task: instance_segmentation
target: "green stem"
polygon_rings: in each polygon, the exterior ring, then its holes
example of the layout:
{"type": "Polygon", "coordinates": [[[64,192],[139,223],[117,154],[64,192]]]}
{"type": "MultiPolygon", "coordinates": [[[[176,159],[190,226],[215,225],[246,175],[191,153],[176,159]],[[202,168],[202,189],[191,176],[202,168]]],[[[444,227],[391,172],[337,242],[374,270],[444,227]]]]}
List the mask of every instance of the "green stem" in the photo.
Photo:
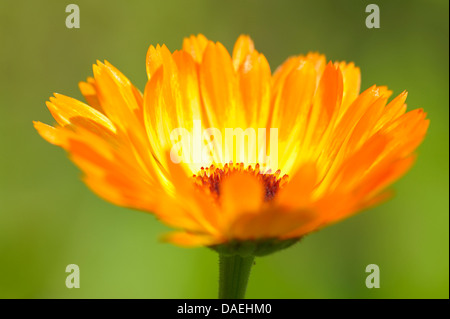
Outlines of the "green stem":
{"type": "Polygon", "coordinates": [[[254,256],[242,257],[238,255],[227,256],[221,253],[219,255],[220,270],[219,287],[219,299],[244,299],[247,285],[254,258],[254,256]]]}

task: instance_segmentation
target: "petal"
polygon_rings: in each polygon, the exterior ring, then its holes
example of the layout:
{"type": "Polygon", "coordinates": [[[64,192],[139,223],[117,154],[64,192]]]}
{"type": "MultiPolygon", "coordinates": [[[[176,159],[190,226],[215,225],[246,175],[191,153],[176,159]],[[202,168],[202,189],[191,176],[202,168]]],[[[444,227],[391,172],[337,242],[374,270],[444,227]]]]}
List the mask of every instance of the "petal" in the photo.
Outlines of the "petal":
{"type": "Polygon", "coordinates": [[[149,174],[153,173],[160,176],[162,168],[155,159],[155,151],[150,144],[145,129],[143,115],[143,104],[142,97],[140,93],[123,74],[106,61],[105,65],[99,62],[94,67],[94,75],[97,86],[99,100],[107,116],[114,124],[122,138],[129,141],[130,150],[141,164],[146,167],[149,174]]]}
{"type": "Polygon", "coordinates": [[[264,128],[268,126],[268,120],[270,104],[270,88],[271,74],[270,67],[265,57],[254,50],[252,53],[247,55],[243,62],[238,69],[239,85],[245,112],[246,122],[250,128],[251,127],[264,128]]]}
{"type": "Polygon", "coordinates": [[[287,209],[304,209],[311,204],[313,192],[315,187],[318,182],[317,169],[315,163],[305,163],[298,169],[286,185],[282,188],[274,199],[276,204],[287,209]]]}
{"type": "Polygon", "coordinates": [[[200,63],[201,63],[203,58],[203,54],[209,41],[208,40],[204,35],[200,34],[196,36],[192,35],[188,38],[184,38],[183,43],[183,50],[191,55],[195,62],[200,63]]]}
{"type": "Polygon", "coordinates": [[[303,163],[314,161],[318,161],[323,154],[323,150],[327,147],[334,135],[333,131],[336,125],[342,98],[342,76],[340,70],[335,68],[330,62],[326,68],[323,74],[313,100],[309,115],[304,128],[305,132],[298,141],[298,145],[302,148],[294,164],[294,169],[303,163]]]}
{"type": "Polygon", "coordinates": [[[260,211],[264,200],[264,192],[263,185],[253,176],[249,174],[233,174],[221,182],[220,187],[220,198],[224,219],[228,221],[233,220],[243,213],[256,212],[260,211]]]}
{"type": "Polygon", "coordinates": [[[398,157],[403,157],[407,156],[417,148],[423,140],[427,131],[429,124],[429,120],[425,118],[427,114],[421,109],[416,109],[400,116],[398,119],[387,125],[380,130],[381,133],[385,134],[391,139],[384,155],[386,156],[391,155],[395,155],[398,157]]]}
{"type": "MultiPolygon", "coordinates": [[[[355,188],[355,196],[360,196],[363,198],[362,203],[371,201],[373,206],[374,202],[372,198],[385,188],[397,180],[409,170],[414,163],[416,157],[412,154],[411,156],[393,161],[386,161],[379,163],[374,167],[361,179],[359,187],[355,188]]],[[[368,207],[368,204],[364,205],[368,207]]]]}
{"type": "Polygon", "coordinates": [[[38,121],[33,121],[34,126],[42,138],[43,138],[48,142],[54,145],[60,146],[64,145],[66,141],[65,136],[64,134],[60,134],[60,130],[58,130],[58,129],[38,121]]]}
{"type": "MultiPolygon", "coordinates": [[[[143,184],[131,179],[129,175],[125,175],[121,173],[113,173],[110,171],[103,176],[90,174],[84,176],[83,180],[88,187],[101,198],[114,204],[147,212],[154,212],[157,206],[156,202],[160,197],[156,194],[159,192],[158,187],[143,184]]],[[[80,167],[79,163],[76,164],[80,167]]]]}
{"type": "Polygon", "coordinates": [[[319,84],[313,103],[308,123],[308,126],[303,144],[303,148],[314,148],[314,145],[319,145],[319,150],[320,148],[318,141],[323,136],[328,127],[329,132],[334,127],[333,121],[338,119],[337,118],[342,99],[343,89],[343,84],[342,75],[339,69],[336,69],[330,62],[325,69],[319,84]]]}
{"type": "Polygon", "coordinates": [[[314,65],[307,61],[302,61],[285,76],[284,84],[282,88],[278,90],[278,93],[271,92],[278,95],[273,97],[273,108],[270,128],[278,128],[278,140],[279,168],[288,174],[296,161],[301,160],[296,154],[303,154],[307,149],[303,147],[303,140],[305,136],[309,118],[310,111],[316,88],[316,71],[314,65]],[[303,153],[298,152],[301,146],[303,153]]]}
{"type": "Polygon", "coordinates": [[[380,126],[388,123],[395,120],[399,117],[404,114],[406,110],[406,106],[405,102],[408,94],[406,91],[404,91],[390,102],[386,107],[384,112],[380,121],[380,126]]]}
{"type": "MultiPolygon", "coordinates": [[[[373,86],[365,91],[352,103],[344,114],[337,123],[329,136],[328,142],[324,146],[325,150],[321,159],[321,176],[325,175],[332,176],[342,163],[345,158],[351,155],[361,144],[364,140],[359,140],[356,135],[351,135],[363,117],[365,117],[364,122],[372,123],[371,128],[377,122],[379,109],[385,103],[385,99],[382,93],[383,89],[373,86]],[[374,114],[376,118],[373,118],[374,114]]],[[[324,183],[332,180],[332,177],[327,177],[324,183]]],[[[359,127],[364,131],[365,126],[360,124],[359,127]]],[[[369,138],[371,134],[366,137],[369,138]]]]}
{"type": "Polygon", "coordinates": [[[211,126],[219,129],[230,128],[246,128],[245,117],[242,111],[241,97],[239,93],[238,80],[237,75],[232,64],[231,58],[224,46],[219,43],[215,44],[210,42],[205,50],[203,59],[199,72],[200,76],[201,94],[208,119],[211,126]]]}
{"type": "Polygon", "coordinates": [[[235,238],[243,240],[248,240],[278,238],[289,238],[286,235],[315,218],[315,214],[310,211],[304,210],[288,211],[268,209],[257,214],[253,213],[241,214],[235,220],[230,227],[228,235],[229,238],[235,238]]]}
{"type": "Polygon", "coordinates": [[[313,64],[306,61],[303,61],[286,76],[282,89],[278,91],[278,95],[273,97],[274,99],[274,109],[272,117],[272,127],[276,127],[283,128],[284,133],[280,132],[280,137],[283,141],[287,139],[286,135],[291,134],[294,127],[299,121],[304,121],[298,126],[304,126],[308,120],[308,116],[311,104],[316,88],[315,84],[316,72],[313,64]]]}
{"type": "Polygon", "coordinates": [[[144,119],[146,131],[154,154],[163,167],[167,169],[165,150],[172,149],[175,145],[179,150],[180,160],[186,163],[192,163],[192,173],[196,172],[199,167],[203,163],[193,163],[192,154],[193,149],[194,137],[190,135],[193,131],[194,121],[201,121],[201,104],[196,67],[190,56],[184,52],[178,52],[172,56],[164,57],[167,61],[155,72],[147,83],[144,93],[144,119]]]}
{"type": "Polygon", "coordinates": [[[76,131],[60,127],[55,128],[36,122],[35,127],[44,138],[50,142],[64,148],[70,155],[71,160],[79,167],[84,174],[83,180],[91,189],[101,197],[117,205],[129,207],[146,211],[153,211],[157,198],[156,194],[161,188],[154,176],[148,175],[130,151],[118,141],[107,140],[83,128],[77,126],[76,131]]]}
{"type": "Polygon", "coordinates": [[[181,97],[181,101],[183,108],[183,114],[188,118],[183,121],[188,122],[190,128],[192,125],[192,120],[201,120],[204,116],[202,108],[202,102],[200,96],[200,90],[197,69],[194,61],[190,55],[183,51],[176,51],[172,57],[178,69],[179,90],[181,97]]]}
{"type": "Polygon", "coordinates": [[[211,198],[197,189],[193,182],[192,175],[188,175],[187,170],[182,164],[175,164],[170,159],[169,152],[166,152],[169,174],[170,172],[170,180],[173,186],[173,191],[161,201],[159,213],[160,218],[167,222],[170,220],[172,221],[172,226],[186,230],[212,234],[217,234],[219,226],[219,221],[220,215],[218,209],[214,204],[211,198]],[[188,219],[190,227],[186,227],[187,223],[181,222],[188,219]]]}
{"type": "Polygon", "coordinates": [[[345,112],[353,101],[357,98],[360,92],[361,79],[359,67],[356,67],[353,62],[349,63],[342,62],[334,64],[338,66],[341,71],[343,79],[343,92],[342,103],[340,113],[342,116],[345,112]]]}
{"type": "Polygon", "coordinates": [[[247,55],[251,54],[254,50],[254,44],[250,37],[246,35],[241,35],[239,37],[235,43],[233,50],[232,56],[233,60],[233,63],[235,70],[238,70],[242,63],[246,60],[247,56],[247,55]]]}
{"type": "Polygon", "coordinates": [[[81,81],[80,83],[79,81],[79,88],[81,92],[85,98],[87,103],[92,107],[99,111],[99,112],[103,113],[103,110],[98,99],[97,92],[96,84],[95,83],[95,79],[91,77],[88,77],[86,82],[81,81]]]}
{"type": "Polygon", "coordinates": [[[57,122],[62,126],[78,125],[81,121],[85,127],[94,130],[104,130],[106,135],[106,130],[115,134],[116,130],[115,125],[103,114],[88,105],[77,100],[60,94],[55,94],[55,97],[51,97],[49,102],[46,103],[48,108],[57,122]]]}
{"type": "Polygon", "coordinates": [[[208,246],[220,243],[216,239],[210,236],[202,234],[191,233],[185,232],[172,232],[167,234],[162,237],[162,241],[169,242],[176,245],[183,247],[189,247],[208,246]]]}
{"type": "Polygon", "coordinates": [[[331,187],[341,188],[341,191],[350,190],[354,187],[356,183],[367,171],[379,157],[385,149],[389,141],[387,137],[381,134],[376,134],[368,141],[356,152],[345,160],[338,174],[339,178],[335,177],[331,187]]]}
{"type": "Polygon", "coordinates": [[[154,46],[150,46],[147,53],[146,58],[146,66],[148,78],[149,80],[153,74],[162,66],[167,70],[168,74],[174,74],[176,66],[172,58],[172,55],[168,48],[165,45],[161,46],[157,45],[156,48],[154,46]]]}
{"type": "Polygon", "coordinates": [[[98,98],[107,117],[119,128],[126,133],[129,129],[142,134],[142,116],[138,110],[142,110],[142,105],[139,104],[140,100],[136,99],[136,90],[129,80],[119,71],[107,62],[104,64],[98,61],[98,64],[93,66],[94,75],[97,87],[98,98]]]}

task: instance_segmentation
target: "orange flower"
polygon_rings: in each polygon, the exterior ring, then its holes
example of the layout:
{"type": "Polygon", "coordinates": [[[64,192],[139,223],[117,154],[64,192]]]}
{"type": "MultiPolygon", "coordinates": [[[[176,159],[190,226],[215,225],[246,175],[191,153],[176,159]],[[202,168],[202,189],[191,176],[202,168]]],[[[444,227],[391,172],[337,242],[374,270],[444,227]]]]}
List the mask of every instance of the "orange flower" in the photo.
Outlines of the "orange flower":
{"type": "MultiPolygon", "coordinates": [[[[109,63],[98,62],[93,67],[94,77],[79,84],[88,104],[57,93],[46,104],[58,124],[55,128],[36,121],[34,125],[44,139],[65,149],[73,162],[84,172],[84,181],[95,193],[114,204],[153,213],[163,222],[178,230],[164,237],[170,242],[185,246],[237,247],[235,243],[289,243],[308,233],[340,220],[385,199],[389,193],[386,188],[406,172],[414,161],[414,152],[425,136],[429,123],[422,108],[405,113],[406,91],[388,102],[391,92],[384,86],[372,86],[360,94],[360,70],[352,63],[327,63],[324,56],[314,53],[289,58],[272,74],[266,58],[254,49],[253,41],[245,35],[238,38],[231,56],[222,44],[209,41],[202,35],[185,38],[182,50],[171,53],[166,46],[149,47],[146,60],[148,80],[143,94],[119,71],[109,63]],[[250,160],[226,162],[218,138],[228,128],[265,129],[271,140],[263,145],[278,160],[265,163],[250,160]],[[196,131],[197,122],[202,133],[208,128],[215,128],[213,136],[202,134],[199,143],[189,138],[175,148],[181,135],[174,139],[174,132],[181,127],[183,134],[196,131]],[[209,143],[206,159],[197,152],[209,143]]],[[[256,255],[268,252],[257,245],[250,247],[256,255]]],[[[247,159],[256,149],[253,145],[244,150],[247,159]]],[[[234,143],[230,151],[238,151],[234,143]]]]}

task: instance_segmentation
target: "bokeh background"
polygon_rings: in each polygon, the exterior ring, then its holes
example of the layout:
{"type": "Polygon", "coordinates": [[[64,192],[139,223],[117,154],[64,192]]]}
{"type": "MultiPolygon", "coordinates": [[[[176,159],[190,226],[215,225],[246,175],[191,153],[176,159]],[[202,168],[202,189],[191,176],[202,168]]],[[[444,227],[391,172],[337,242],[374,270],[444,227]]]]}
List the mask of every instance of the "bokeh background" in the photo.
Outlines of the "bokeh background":
{"type": "Polygon", "coordinates": [[[215,298],[217,292],[218,262],[216,254],[206,248],[184,249],[157,241],[167,229],[148,214],[116,207],[96,197],[79,181],[80,174],[62,150],[47,143],[38,136],[32,125],[32,120],[54,123],[44,103],[54,91],[81,99],[76,83],[90,75],[96,59],[106,59],[120,69],[142,90],[145,84],[145,53],[150,44],[164,43],[172,50],[180,48],[183,37],[200,32],[230,49],[240,33],[251,34],[259,51],[265,54],[273,70],[288,56],[313,51],[325,53],[329,59],[353,61],[362,69],[362,90],[373,84],[388,85],[397,95],[406,88],[409,92],[408,103],[410,108],[424,107],[432,122],[427,138],[418,151],[418,161],[412,170],[392,187],[397,194],[393,200],[307,237],[293,248],[256,260],[247,294],[251,298],[449,298],[449,121],[449,57],[448,0],[376,1],[264,1],[260,0],[228,1],[195,0],[185,1],[23,1],[1,0],[0,5],[0,298],[215,298]],[[365,6],[370,3],[379,4],[381,14],[381,29],[365,28],[365,6]],[[65,7],[70,3],[79,4],[81,14],[81,29],[67,29],[65,7]],[[65,267],[73,263],[79,265],[81,272],[81,289],[67,289],[65,267]],[[365,267],[372,263],[379,265],[381,273],[381,289],[367,289],[365,267]]]}

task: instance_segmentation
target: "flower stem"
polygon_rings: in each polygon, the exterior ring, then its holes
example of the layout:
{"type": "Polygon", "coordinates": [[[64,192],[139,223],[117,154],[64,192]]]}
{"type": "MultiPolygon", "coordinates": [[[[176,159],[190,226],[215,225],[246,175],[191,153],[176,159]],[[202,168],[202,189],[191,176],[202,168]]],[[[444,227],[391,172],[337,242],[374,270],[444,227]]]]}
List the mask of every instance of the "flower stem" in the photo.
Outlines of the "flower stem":
{"type": "Polygon", "coordinates": [[[243,299],[245,296],[246,289],[252,265],[253,265],[254,256],[240,257],[242,256],[236,255],[228,256],[221,253],[219,255],[220,270],[219,287],[219,299],[243,299]]]}

